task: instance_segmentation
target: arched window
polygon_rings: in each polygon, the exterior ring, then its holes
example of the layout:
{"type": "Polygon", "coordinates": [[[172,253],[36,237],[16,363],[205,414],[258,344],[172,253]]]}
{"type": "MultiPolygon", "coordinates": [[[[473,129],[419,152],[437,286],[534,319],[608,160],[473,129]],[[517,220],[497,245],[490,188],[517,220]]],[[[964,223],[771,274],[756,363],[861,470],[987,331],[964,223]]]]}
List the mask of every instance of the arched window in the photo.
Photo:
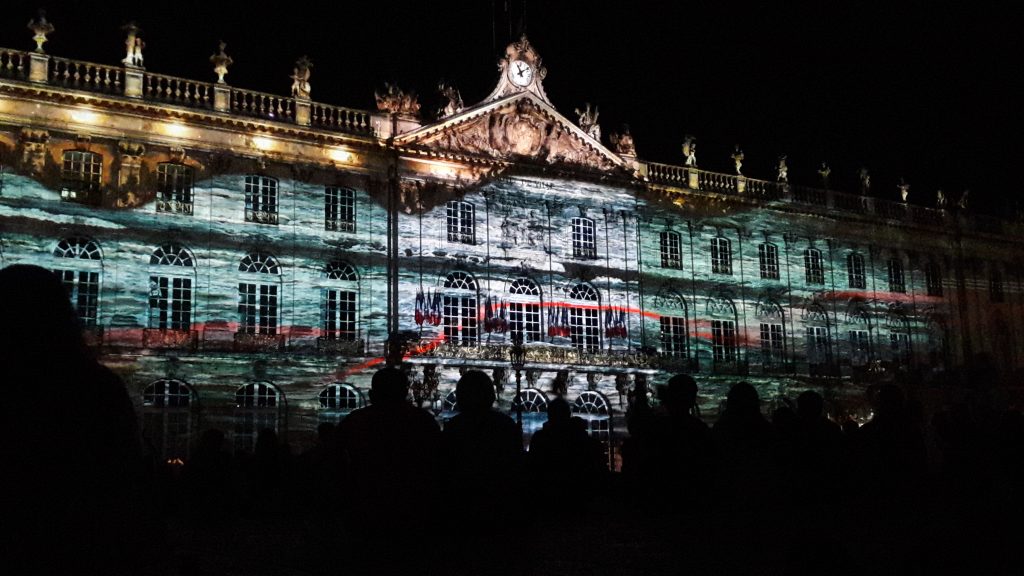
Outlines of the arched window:
{"type": "Polygon", "coordinates": [[[352,265],[339,260],[335,260],[328,263],[325,269],[324,274],[327,280],[335,281],[333,286],[324,287],[322,291],[322,321],[323,337],[332,340],[356,341],[359,335],[358,324],[358,306],[359,294],[358,273],[352,265]]]}
{"type": "Polygon", "coordinates": [[[156,208],[157,212],[169,212],[193,215],[193,191],[194,169],[189,166],[178,163],[159,163],[157,167],[157,197],[156,208]]]}
{"type": "Polygon", "coordinates": [[[320,421],[337,423],[352,411],[365,406],[365,400],[361,392],[350,384],[338,382],[325,387],[318,395],[320,410],[320,421]]]}
{"type": "Polygon", "coordinates": [[[863,256],[856,252],[851,252],[847,257],[847,262],[848,284],[850,288],[857,289],[866,289],[866,284],[865,265],[863,256]]]}
{"type": "Polygon", "coordinates": [[[356,232],[356,214],[355,191],[349,188],[344,188],[329,186],[325,188],[325,230],[335,231],[356,232]]]}
{"type": "Polygon", "coordinates": [[[583,351],[594,352],[599,351],[601,343],[599,319],[600,297],[598,291],[588,283],[577,283],[570,286],[567,293],[569,300],[569,326],[570,336],[573,346],[583,351]]]}
{"type": "Polygon", "coordinates": [[[660,233],[660,240],[661,266],[665,268],[682,269],[682,248],[681,235],[673,231],[665,231],[660,233]]]}
{"type": "Polygon", "coordinates": [[[609,466],[613,465],[611,447],[611,406],[607,398],[599,392],[588,390],[583,392],[577,397],[572,406],[572,411],[574,415],[584,420],[589,435],[601,442],[609,466]]]}
{"type": "Polygon", "coordinates": [[[903,263],[899,257],[893,257],[888,262],[888,269],[889,291],[892,292],[905,293],[906,291],[903,263]]]}
{"type": "Polygon", "coordinates": [[[193,422],[193,414],[194,392],[185,382],[173,379],[162,379],[149,384],[143,392],[143,433],[163,460],[180,459],[187,460],[193,422]]]}
{"type": "Polygon", "coordinates": [[[257,175],[250,175],[245,177],[245,221],[267,224],[278,224],[278,179],[257,175]]]}
{"type": "Polygon", "coordinates": [[[573,251],[573,256],[579,258],[597,258],[596,231],[596,227],[593,219],[582,217],[577,217],[572,219],[571,226],[571,235],[573,251]]]}
{"type": "Polygon", "coordinates": [[[149,280],[149,328],[165,330],[191,330],[193,299],[194,258],[187,249],[179,245],[169,244],[157,248],[150,257],[151,273],[149,280]]]}
{"type": "Polygon", "coordinates": [[[688,308],[685,299],[677,294],[667,291],[658,295],[653,302],[655,308],[660,314],[659,321],[660,327],[661,355],[679,358],[689,358],[688,308]]]}
{"type": "Polygon", "coordinates": [[[53,272],[59,276],[77,312],[78,317],[84,326],[89,327],[97,326],[98,318],[99,299],[102,268],[102,255],[99,245],[93,240],[82,237],[70,237],[59,241],[53,253],[54,257],[58,259],[53,272]]]}
{"type": "Polygon", "coordinates": [[[234,442],[235,450],[243,452],[253,452],[260,430],[270,429],[277,433],[279,429],[279,422],[284,403],[283,396],[273,384],[262,382],[244,385],[237,389],[235,396],[236,409],[234,442]]]}
{"type": "Polygon", "coordinates": [[[63,163],[61,173],[62,186],[61,191],[61,198],[70,201],[88,204],[99,204],[101,199],[102,158],[99,154],[82,150],[68,150],[63,153],[63,163]]]}
{"type": "Polygon", "coordinates": [[[758,303],[755,311],[760,320],[759,324],[762,364],[767,369],[779,367],[784,364],[786,353],[786,337],[784,312],[780,304],[772,300],[763,300],[758,303]]]}
{"type": "Polygon", "coordinates": [[[939,297],[943,296],[943,283],[941,266],[937,262],[929,261],[925,266],[926,287],[928,296],[934,296],[939,297]]]}
{"type": "Polygon", "coordinates": [[[811,284],[824,284],[824,270],[822,254],[820,250],[811,248],[804,251],[805,274],[806,283],[811,284]]]}
{"type": "Polygon", "coordinates": [[[538,285],[531,279],[524,277],[518,277],[511,282],[508,289],[510,300],[508,306],[510,331],[513,336],[521,335],[524,341],[542,341],[541,310],[541,291],[538,285]]]}
{"type": "Polygon", "coordinates": [[[474,205],[468,202],[458,201],[449,201],[446,206],[447,228],[448,241],[453,242],[467,244],[475,244],[475,209],[474,205]]]}
{"type": "Polygon", "coordinates": [[[733,274],[732,267],[731,241],[729,239],[719,236],[711,238],[711,256],[712,272],[718,274],[725,274],[729,275],[733,274]]]}
{"type": "Polygon", "coordinates": [[[477,283],[474,277],[465,272],[457,271],[446,276],[443,285],[445,290],[442,299],[443,308],[442,312],[445,341],[460,346],[469,346],[477,343],[479,317],[477,283]]]}
{"type": "Polygon", "coordinates": [[[511,414],[516,415],[522,410],[523,430],[524,437],[528,437],[541,428],[547,420],[548,401],[546,395],[541,391],[535,388],[526,388],[516,395],[511,404],[511,414]]]}
{"type": "MultiPolygon", "coordinates": [[[[279,311],[279,279],[267,277],[256,280],[254,276],[248,276],[248,281],[244,280],[239,282],[239,333],[273,336],[277,334],[279,311]]],[[[239,271],[250,275],[271,276],[280,274],[280,267],[276,259],[262,252],[253,252],[245,256],[240,262],[239,271]]]]}
{"type": "Polygon", "coordinates": [[[712,358],[715,364],[728,364],[735,363],[738,358],[738,346],[736,312],[734,304],[725,297],[713,297],[708,299],[707,312],[711,319],[711,329],[712,340],[711,344],[712,358]]]}
{"type": "Polygon", "coordinates": [[[778,247],[770,243],[761,243],[758,248],[759,254],[759,259],[760,277],[764,279],[773,279],[778,280],[780,277],[780,271],[778,253],[778,247]]]}

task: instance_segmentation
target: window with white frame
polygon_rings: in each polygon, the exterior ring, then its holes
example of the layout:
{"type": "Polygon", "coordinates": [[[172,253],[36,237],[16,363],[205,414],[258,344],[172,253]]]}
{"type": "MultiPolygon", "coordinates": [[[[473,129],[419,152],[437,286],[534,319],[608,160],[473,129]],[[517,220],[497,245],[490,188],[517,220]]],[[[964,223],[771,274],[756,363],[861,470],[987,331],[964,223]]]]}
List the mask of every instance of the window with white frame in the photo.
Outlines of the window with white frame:
{"type": "Polygon", "coordinates": [[[278,181],[274,178],[258,175],[250,175],[245,177],[245,221],[266,224],[278,224],[278,181]]]}
{"type": "Polygon", "coordinates": [[[726,274],[730,275],[733,273],[732,264],[731,241],[726,238],[718,236],[711,239],[711,256],[712,272],[718,274],[726,274]]]}
{"type": "Polygon", "coordinates": [[[855,252],[851,252],[847,257],[848,287],[855,289],[866,289],[866,284],[865,263],[862,254],[855,252]]]}
{"type": "Polygon", "coordinates": [[[570,336],[573,346],[578,349],[590,352],[595,352],[599,350],[601,344],[599,318],[600,297],[598,291],[590,285],[585,283],[578,283],[571,286],[568,291],[568,298],[578,304],[569,303],[569,326],[570,336]]]}
{"type": "Polygon", "coordinates": [[[324,274],[330,285],[323,288],[322,295],[322,334],[324,338],[331,340],[353,341],[358,339],[359,335],[358,324],[358,299],[359,295],[358,274],[353,266],[340,260],[333,260],[326,266],[324,274]]]}
{"type": "Polygon", "coordinates": [[[449,242],[453,242],[467,244],[475,244],[475,209],[474,205],[468,202],[460,201],[449,201],[446,206],[447,224],[447,234],[449,242]]]}
{"type": "Polygon", "coordinates": [[[771,367],[780,365],[784,363],[785,355],[785,336],[784,325],[780,323],[774,323],[760,322],[760,337],[762,362],[765,367],[771,367]]]}
{"type": "Polygon", "coordinates": [[[807,284],[824,284],[824,270],[823,259],[821,250],[810,248],[804,251],[805,279],[807,284]]]}
{"type": "Polygon", "coordinates": [[[759,259],[760,277],[764,279],[774,279],[776,280],[780,278],[780,271],[778,253],[778,247],[770,243],[763,243],[759,245],[759,259]]]}
{"type": "Polygon", "coordinates": [[[191,441],[193,391],[186,383],[175,379],[161,379],[150,384],[143,390],[143,433],[163,460],[186,459],[191,441]]]}
{"type": "Polygon", "coordinates": [[[239,333],[277,336],[279,311],[279,280],[280,268],[276,260],[270,255],[260,252],[254,252],[245,256],[240,263],[239,271],[245,273],[248,281],[239,282],[239,333]]]}
{"type": "Polygon", "coordinates": [[[102,156],[92,152],[81,150],[68,150],[63,153],[63,161],[61,173],[61,198],[70,201],[92,204],[98,204],[101,200],[100,196],[102,172],[102,156]]]}
{"type": "Polygon", "coordinates": [[[939,297],[943,296],[943,283],[941,266],[937,262],[931,261],[925,264],[925,271],[926,287],[928,296],[934,296],[939,297]]]}
{"type": "Polygon", "coordinates": [[[712,354],[713,360],[717,363],[731,363],[737,361],[737,348],[736,325],[735,321],[731,320],[712,320],[712,354]]]}
{"type": "Polygon", "coordinates": [[[911,341],[908,327],[906,321],[899,321],[892,324],[890,328],[890,344],[893,362],[904,364],[909,363],[911,356],[911,341]]]}
{"type": "Polygon", "coordinates": [[[282,406],[284,402],[283,397],[276,387],[268,383],[259,382],[245,385],[237,389],[235,396],[236,408],[234,438],[234,447],[237,452],[253,452],[260,432],[266,429],[278,432],[282,406]]]}
{"type": "Polygon", "coordinates": [[[191,253],[182,246],[172,244],[158,247],[150,257],[151,273],[149,281],[149,327],[162,330],[190,330],[192,321],[194,263],[191,253]]]}
{"type": "Polygon", "coordinates": [[[325,190],[325,229],[331,231],[356,232],[356,212],[355,191],[349,188],[327,186],[325,190]]]}
{"type": "Polygon", "coordinates": [[[446,342],[460,346],[471,346],[476,344],[478,336],[479,321],[478,298],[478,284],[474,277],[464,272],[458,271],[450,274],[445,278],[443,286],[442,309],[443,329],[446,342]]]}
{"type": "Polygon", "coordinates": [[[541,290],[537,284],[528,278],[520,277],[512,281],[508,290],[511,299],[508,304],[510,332],[514,335],[521,335],[525,342],[542,340],[541,290]]]}
{"type": "Polygon", "coordinates": [[[611,405],[607,398],[601,393],[590,390],[585,390],[577,397],[572,406],[572,414],[585,422],[587,431],[590,436],[601,442],[606,461],[610,465],[614,465],[611,441],[611,405]]]}
{"type": "Polygon", "coordinates": [[[662,354],[666,356],[682,358],[687,358],[689,355],[689,344],[687,322],[685,317],[663,316],[660,317],[660,329],[662,349],[662,354]]]}
{"type": "Polygon", "coordinates": [[[70,237],[59,241],[53,253],[57,260],[53,272],[59,276],[75,308],[79,319],[83,326],[92,327],[97,326],[102,266],[102,255],[99,245],[93,240],[81,237],[70,237]]]}
{"type": "Polygon", "coordinates": [[[828,328],[824,326],[806,326],[806,333],[807,355],[808,363],[812,366],[819,366],[826,365],[831,363],[831,349],[828,328]]]}
{"type": "Polygon", "coordinates": [[[994,303],[1003,303],[1005,298],[1004,292],[1002,271],[993,263],[990,268],[989,281],[989,289],[990,301],[994,303]]]}
{"type": "Polygon", "coordinates": [[[867,365],[871,359],[871,346],[870,331],[862,328],[857,328],[849,331],[849,339],[851,352],[850,361],[851,365],[857,367],[862,367],[867,365]]]}
{"type": "Polygon", "coordinates": [[[194,169],[187,165],[176,163],[159,163],[157,167],[157,195],[156,208],[157,212],[168,212],[193,215],[193,189],[194,169]]]}
{"type": "Polygon", "coordinates": [[[361,392],[353,386],[346,383],[338,382],[327,386],[318,394],[320,411],[318,420],[325,422],[337,423],[354,410],[361,408],[365,405],[365,400],[361,392]]]}
{"type": "Polygon", "coordinates": [[[682,269],[682,247],[681,236],[679,233],[671,231],[665,231],[660,233],[660,241],[661,263],[662,267],[667,268],[682,269]]]}
{"type": "Polygon", "coordinates": [[[903,265],[902,261],[898,258],[893,258],[888,261],[888,268],[889,290],[891,292],[905,293],[906,289],[903,265]]]}
{"type": "Polygon", "coordinates": [[[597,258],[596,235],[596,228],[595,223],[592,219],[583,217],[576,217],[572,219],[572,227],[571,232],[573,251],[573,256],[579,258],[597,258]]]}

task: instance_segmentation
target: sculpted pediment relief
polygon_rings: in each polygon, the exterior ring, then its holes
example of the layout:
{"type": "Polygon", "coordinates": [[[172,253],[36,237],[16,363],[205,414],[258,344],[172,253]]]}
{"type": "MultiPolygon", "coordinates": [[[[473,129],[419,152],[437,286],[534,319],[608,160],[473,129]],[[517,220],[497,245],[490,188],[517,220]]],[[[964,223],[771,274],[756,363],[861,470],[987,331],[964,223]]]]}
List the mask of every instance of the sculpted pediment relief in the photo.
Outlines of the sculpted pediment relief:
{"type": "Polygon", "coordinates": [[[565,164],[607,171],[623,165],[620,159],[548,107],[526,95],[495,106],[485,111],[467,111],[461,120],[457,116],[438,126],[407,135],[405,143],[434,150],[484,156],[501,160],[530,160],[552,165],[565,164]]]}

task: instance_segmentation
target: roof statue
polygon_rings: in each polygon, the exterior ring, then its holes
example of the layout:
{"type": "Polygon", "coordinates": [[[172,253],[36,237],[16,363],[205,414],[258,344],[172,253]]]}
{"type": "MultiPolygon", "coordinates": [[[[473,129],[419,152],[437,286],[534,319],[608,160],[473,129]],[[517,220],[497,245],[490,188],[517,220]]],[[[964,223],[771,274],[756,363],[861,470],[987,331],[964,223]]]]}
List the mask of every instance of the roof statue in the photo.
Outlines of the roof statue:
{"type": "Polygon", "coordinates": [[[376,103],[379,111],[408,116],[417,116],[421,107],[414,91],[405,92],[396,85],[389,83],[385,83],[385,87],[383,92],[379,91],[375,92],[376,103]]]}
{"type": "Polygon", "coordinates": [[[142,51],[145,46],[145,44],[139,36],[141,30],[134,22],[130,22],[122,28],[128,34],[125,41],[126,49],[126,57],[121,61],[125,66],[143,68],[143,56],[142,51]]]}
{"type": "Polygon", "coordinates": [[[438,91],[448,102],[438,110],[438,118],[441,119],[447,118],[461,112],[464,108],[463,100],[458,89],[442,80],[438,86],[438,91]]]}
{"type": "Polygon", "coordinates": [[[228,71],[228,67],[233,63],[233,59],[225,53],[226,43],[220,40],[218,53],[210,56],[210,61],[214,66],[214,71],[218,77],[217,84],[225,84],[224,78],[228,71]]]}
{"type": "Polygon", "coordinates": [[[777,181],[781,183],[788,183],[788,176],[787,155],[783,154],[778,157],[777,172],[777,181]]]}
{"type": "Polygon", "coordinates": [[[682,146],[682,153],[685,158],[685,165],[691,167],[697,167],[696,152],[696,138],[686,134],[682,146]]]}
{"type": "Polygon", "coordinates": [[[629,124],[623,124],[621,132],[613,132],[609,134],[609,139],[615,153],[621,156],[636,156],[636,151],[634,142],[630,132],[629,124]]]}
{"type": "Polygon", "coordinates": [[[307,56],[302,56],[296,63],[291,78],[293,81],[291,88],[291,93],[293,97],[301,99],[310,99],[311,86],[309,81],[313,65],[311,61],[307,56]]]}
{"type": "Polygon", "coordinates": [[[947,199],[945,193],[939,188],[936,193],[936,208],[941,209],[945,209],[947,205],[947,199]]]}
{"type": "Polygon", "coordinates": [[[822,184],[825,189],[829,189],[829,178],[831,173],[831,169],[825,161],[823,161],[818,171],[817,171],[820,178],[821,178],[822,184]]]}
{"type": "Polygon", "coordinates": [[[731,156],[734,162],[735,166],[735,170],[737,175],[742,175],[742,165],[744,158],[744,154],[737,143],[735,146],[733,154],[731,156]]]}
{"type": "Polygon", "coordinates": [[[860,184],[862,194],[866,195],[870,192],[871,181],[869,172],[866,167],[861,167],[858,173],[860,184]]]}
{"type": "Polygon", "coordinates": [[[594,107],[593,112],[589,103],[586,103],[583,111],[576,107],[575,112],[578,117],[578,125],[586,134],[598,141],[601,141],[600,132],[600,127],[598,123],[599,113],[598,107],[594,107]]]}
{"type": "Polygon", "coordinates": [[[962,210],[966,210],[968,207],[968,200],[970,189],[965,189],[961,195],[958,203],[958,207],[962,210]]]}
{"type": "Polygon", "coordinates": [[[910,185],[904,181],[904,180],[901,176],[900,182],[897,186],[900,196],[901,202],[906,203],[908,199],[910,185]]]}
{"type": "Polygon", "coordinates": [[[28,29],[34,33],[33,39],[36,43],[36,53],[44,53],[43,45],[48,41],[47,35],[53,32],[54,28],[52,24],[46,20],[45,10],[38,10],[38,19],[31,20],[27,25],[28,29]]]}

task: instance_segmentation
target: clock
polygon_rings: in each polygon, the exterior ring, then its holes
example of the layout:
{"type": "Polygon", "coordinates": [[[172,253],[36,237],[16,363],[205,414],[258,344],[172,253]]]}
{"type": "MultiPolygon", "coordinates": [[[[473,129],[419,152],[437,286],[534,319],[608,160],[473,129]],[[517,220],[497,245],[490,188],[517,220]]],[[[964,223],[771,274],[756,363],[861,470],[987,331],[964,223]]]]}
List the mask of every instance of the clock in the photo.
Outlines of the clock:
{"type": "Polygon", "coordinates": [[[511,82],[517,86],[522,87],[526,87],[532,82],[534,72],[531,65],[521,60],[514,60],[509,63],[508,75],[511,82]]]}

